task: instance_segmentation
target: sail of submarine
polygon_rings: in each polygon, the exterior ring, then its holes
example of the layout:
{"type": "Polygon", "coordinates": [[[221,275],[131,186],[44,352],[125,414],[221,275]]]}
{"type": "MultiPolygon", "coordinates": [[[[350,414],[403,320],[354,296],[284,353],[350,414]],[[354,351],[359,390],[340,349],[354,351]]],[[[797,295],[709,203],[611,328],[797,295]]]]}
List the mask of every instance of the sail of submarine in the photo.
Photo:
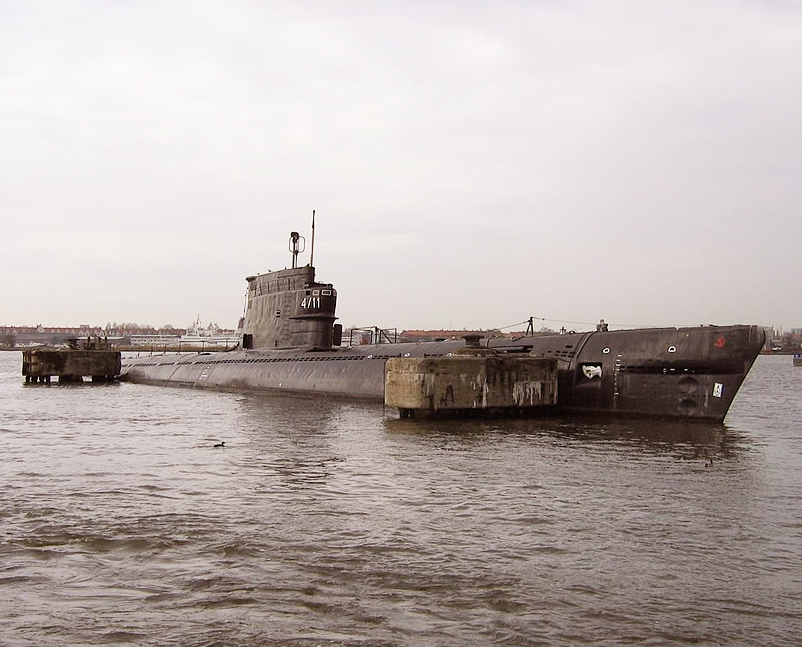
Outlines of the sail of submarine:
{"type": "MultiPolygon", "coordinates": [[[[383,343],[341,347],[342,329],[335,317],[337,294],[332,284],[316,281],[314,265],[297,266],[304,238],[294,231],[290,235],[291,268],[247,277],[247,298],[239,348],[225,353],[178,354],[123,359],[121,379],[138,383],[235,391],[261,391],[342,397],[384,402],[387,359],[406,357],[449,357],[465,348],[465,340],[383,343]]],[[[597,414],[722,422],[737,392],[765,342],[765,331],[756,325],[735,325],[617,330],[540,334],[530,333],[520,337],[482,340],[483,347],[495,354],[556,358],[558,393],[556,405],[549,410],[558,415],[597,414]]]]}

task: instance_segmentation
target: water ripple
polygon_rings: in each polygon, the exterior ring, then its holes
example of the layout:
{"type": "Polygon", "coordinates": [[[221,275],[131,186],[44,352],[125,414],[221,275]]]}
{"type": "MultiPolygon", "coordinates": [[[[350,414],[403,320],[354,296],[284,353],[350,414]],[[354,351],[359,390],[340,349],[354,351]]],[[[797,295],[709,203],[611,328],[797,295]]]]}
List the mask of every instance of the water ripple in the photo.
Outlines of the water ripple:
{"type": "Polygon", "coordinates": [[[226,646],[286,645],[445,646],[473,643],[506,645],[745,644],[795,645],[802,630],[802,615],[795,604],[802,596],[799,490],[802,441],[798,433],[802,398],[799,376],[775,358],[760,358],[724,425],[554,419],[428,423],[397,420],[377,406],[319,399],[215,393],[124,384],[26,389],[10,366],[19,356],[0,354],[0,406],[5,413],[0,435],[4,500],[0,512],[0,587],[6,601],[0,627],[4,647],[48,644],[226,646]]]}

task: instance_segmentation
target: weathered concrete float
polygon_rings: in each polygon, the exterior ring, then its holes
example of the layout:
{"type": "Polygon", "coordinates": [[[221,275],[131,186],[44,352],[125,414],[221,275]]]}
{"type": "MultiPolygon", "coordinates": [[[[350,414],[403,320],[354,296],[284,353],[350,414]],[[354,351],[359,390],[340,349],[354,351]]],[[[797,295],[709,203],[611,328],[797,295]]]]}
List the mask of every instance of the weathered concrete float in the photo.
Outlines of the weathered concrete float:
{"type": "MultiPolygon", "coordinates": [[[[388,399],[387,385],[398,382],[399,359],[443,360],[433,372],[460,374],[459,370],[445,368],[466,348],[465,340],[406,343],[387,343],[341,347],[341,327],[335,323],[336,291],[331,284],[316,282],[314,266],[297,267],[298,235],[292,234],[293,268],[248,277],[247,304],[241,328],[241,348],[232,352],[191,355],[169,355],[123,360],[121,379],[140,383],[238,391],[248,390],[360,398],[424,413],[432,386],[421,375],[430,373],[431,365],[421,362],[407,373],[407,384],[424,391],[417,396],[421,409],[404,406],[391,391],[388,399]]],[[[745,377],[765,342],[765,332],[758,326],[736,325],[622,330],[608,331],[604,326],[594,331],[559,334],[529,334],[520,337],[482,340],[481,347],[497,359],[545,359],[556,368],[556,403],[552,403],[551,381],[544,385],[538,406],[522,406],[516,401],[523,387],[512,386],[505,394],[514,406],[505,408],[505,415],[550,411],[560,415],[595,414],[722,421],[745,377]]],[[[473,408],[473,393],[467,393],[458,407],[455,394],[454,412],[473,408]]],[[[429,408],[440,415],[448,411],[434,397],[429,408]]],[[[499,409],[485,400],[484,408],[491,414],[499,409]]]]}
{"type": "Polygon", "coordinates": [[[557,404],[557,359],[509,355],[481,347],[479,335],[468,335],[465,347],[444,358],[428,357],[423,358],[401,357],[388,359],[385,368],[385,406],[398,409],[401,418],[429,418],[521,416],[544,412],[557,404]]]}
{"type": "Polygon", "coordinates": [[[94,382],[106,382],[114,380],[121,372],[121,352],[109,349],[108,344],[99,339],[88,339],[79,345],[78,340],[73,338],[67,348],[42,347],[23,349],[22,373],[26,383],[50,383],[53,377],[57,377],[59,382],[82,382],[85,377],[94,382]]]}

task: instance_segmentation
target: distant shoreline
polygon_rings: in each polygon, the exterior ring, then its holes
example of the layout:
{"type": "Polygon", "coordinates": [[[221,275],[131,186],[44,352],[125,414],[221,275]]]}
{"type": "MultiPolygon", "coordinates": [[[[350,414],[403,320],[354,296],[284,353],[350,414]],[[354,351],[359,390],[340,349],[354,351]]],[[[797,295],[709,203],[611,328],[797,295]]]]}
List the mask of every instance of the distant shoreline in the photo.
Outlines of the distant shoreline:
{"type": "MultiPolygon", "coordinates": [[[[119,350],[122,352],[128,352],[160,354],[165,352],[170,353],[196,353],[225,352],[237,350],[241,347],[238,345],[231,347],[208,346],[204,347],[181,345],[155,345],[151,347],[120,345],[110,347],[114,350],[119,350]]],[[[777,351],[765,350],[758,353],[761,355],[772,356],[770,355],[787,356],[792,356],[802,351],[802,350],[785,350],[777,351]]],[[[0,345],[0,351],[16,351],[21,352],[30,348],[42,347],[43,348],[48,345],[34,346],[18,346],[12,347],[0,345]]]]}
{"type": "MultiPolygon", "coordinates": [[[[165,345],[164,344],[149,346],[113,345],[109,349],[129,353],[147,353],[152,354],[175,353],[195,353],[224,352],[236,350],[240,345],[225,347],[215,345],[205,346],[200,346],[184,344],[176,345],[165,345]]],[[[33,346],[16,346],[12,347],[0,345],[0,351],[14,351],[21,352],[35,348],[53,348],[53,345],[43,345],[33,346]]],[[[61,349],[64,346],[56,346],[61,349]]]]}

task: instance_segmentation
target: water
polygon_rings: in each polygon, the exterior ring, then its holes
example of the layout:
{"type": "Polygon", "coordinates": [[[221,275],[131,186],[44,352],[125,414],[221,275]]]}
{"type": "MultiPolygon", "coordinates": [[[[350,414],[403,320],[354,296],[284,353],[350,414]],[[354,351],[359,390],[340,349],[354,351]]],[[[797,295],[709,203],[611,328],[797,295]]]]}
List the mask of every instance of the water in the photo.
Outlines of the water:
{"type": "Polygon", "coordinates": [[[0,645],[354,646],[573,645],[797,645],[802,631],[802,373],[787,357],[760,357],[723,425],[547,420],[501,422],[419,423],[398,420],[380,406],[321,399],[218,393],[127,384],[23,385],[20,352],[0,353],[0,645]]]}

